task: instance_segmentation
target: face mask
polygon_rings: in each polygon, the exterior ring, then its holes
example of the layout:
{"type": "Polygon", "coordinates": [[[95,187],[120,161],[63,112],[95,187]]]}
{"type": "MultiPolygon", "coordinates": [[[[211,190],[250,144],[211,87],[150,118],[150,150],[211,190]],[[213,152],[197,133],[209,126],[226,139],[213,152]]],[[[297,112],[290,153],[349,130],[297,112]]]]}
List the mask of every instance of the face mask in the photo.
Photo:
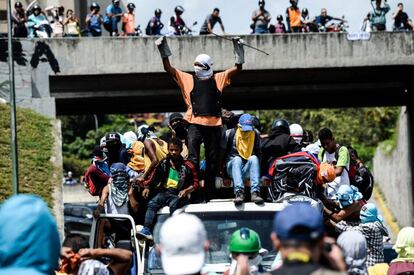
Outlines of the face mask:
{"type": "Polygon", "coordinates": [[[175,132],[177,137],[182,140],[187,138],[188,133],[186,127],[184,125],[180,124],[177,125],[173,127],[173,128],[175,132]]]}
{"type": "MultiPolygon", "coordinates": [[[[260,274],[259,269],[259,267],[261,263],[263,258],[262,257],[259,253],[255,258],[251,259],[249,259],[250,273],[252,275],[256,275],[260,274]]],[[[237,261],[234,259],[233,258],[231,263],[230,270],[230,275],[232,275],[236,274],[237,266],[237,261]]]]}
{"type": "Polygon", "coordinates": [[[213,71],[211,67],[210,66],[209,70],[205,70],[204,68],[198,66],[194,66],[195,73],[196,77],[202,80],[205,80],[211,78],[213,74],[213,71]]]}

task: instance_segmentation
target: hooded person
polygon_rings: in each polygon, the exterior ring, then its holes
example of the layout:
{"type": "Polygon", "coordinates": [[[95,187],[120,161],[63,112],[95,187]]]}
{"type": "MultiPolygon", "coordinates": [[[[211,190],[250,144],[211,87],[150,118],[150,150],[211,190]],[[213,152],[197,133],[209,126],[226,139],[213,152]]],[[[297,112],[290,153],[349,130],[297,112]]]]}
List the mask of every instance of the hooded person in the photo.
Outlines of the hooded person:
{"type": "Polygon", "coordinates": [[[344,220],[345,225],[358,225],[360,222],[360,212],[362,208],[367,202],[363,199],[363,195],[359,191],[357,187],[348,185],[341,185],[335,195],[334,205],[340,210],[325,207],[324,212],[334,224],[344,220]]]}
{"type": "Polygon", "coordinates": [[[211,57],[206,54],[199,54],[194,61],[194,69],[195,75],[183,72],[171,66],[169,58],[172,54],[170,50],[165,37],[161,37],[155,42],[160,52],[164,68],[179,86],[187,108],[184,118],[188,123],[188,139],[189,159],[198,167],[200,160],[200,149],[201,143],[204,143],[206,154],[205,201],[207,201],[213,197],[215,179],[217,172],[220,147],[221,131],[222,121],[221,117],[222,107],[222,92],[231,82],[231,78],[237,73],[242,70],[242,65],[244,62],[244,51],[242,42],[239,37],[233,38],[233,43],[235,58],[235,65],[232,67],[222,72],[214,74],[213,61],[211,57]]]}
{"type": "Polygon", "coordinates": [[[410,274],[414,269],[414,227],[404,227],[398,234],[396,242],[393,248],[397,253],[398,257],[391,262],[388,272],[389,275],[406,274],[410,274]]]}
{"type": "Polygon", "coordinates": [[[347,270],[349,275],[366,275],[367,273],[366,256],[367,258],[367,243],[365,237],[360,232],[354,231],[348,231],[341,233],[337,240],[337,244],[341,247],[344,254],[347,270]]]}
{"type": "Polygon", "coordinates": [[[292,153],[301,151],[301,147],[290,135],[290,131],[289,124],[286,120],[282,119],[277,119],[273,122],[271,130],[267,138],[263,139],[261,147],[262,147],[262,172],[264,175],[268,174],[269,165],[271,164],[273,160],[282,156],[292,153]]]}
{"type": "Polygon", "coordinates": [[[110,170],[100,146],[96,146],[94,149],[92,162],[85,173],[83,182],[85,187],[89,192],[93,196],[100,196],[103,188],[107,185],[110,179],[111,175],[110,170]]]}
{"type": "Polygon", "coordinates": [[[25,194],[14,196],[4,202],[0,207],[0,275],[11,275],[23,274],[28,275],[42,275],[53,274],[58,265],[58,261],[60,253],[60,243],[56,223],[45,202],[37,196],[25,194]]]}
{"type": "Polygon", "coordinates": [[[291,124],[290,126],[289,124],[290,131],[290,135],[298,144],[302,144],[303,136],[303,132],[304,134],[303,128],[298,124],[291,124]]]}
{"type": "Polygon", "coordinates": [[[378,213],[378,211],[375,205],[371,203],[368,203],[362,207],[360,213],[360,217],[361,223],[355,226],[353,225],[348,225],[343,222],[336,224],[336,229],[338,232],[351,231],[358,231],[363,234],[367,242],[368,253],[367,254],[367,267],[373,266],[380,263],[384,263],[384,254],[383,237],[388,235],[388,231],[384,225],[382,217],[378,213]]]}

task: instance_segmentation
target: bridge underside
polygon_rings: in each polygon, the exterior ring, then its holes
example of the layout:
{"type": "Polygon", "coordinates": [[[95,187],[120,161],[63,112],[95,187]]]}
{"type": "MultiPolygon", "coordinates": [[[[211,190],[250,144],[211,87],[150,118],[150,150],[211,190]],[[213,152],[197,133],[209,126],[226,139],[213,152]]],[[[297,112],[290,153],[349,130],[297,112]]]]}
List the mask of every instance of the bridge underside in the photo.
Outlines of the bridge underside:
{"type": "MultiPolygon", "coordinates": [[[[224,91],[224,107],[234,110],[239,109],[312,108],[329,107],[352,107],[375,106],[408,105],[408,91],[414,87],[413,66],[375,66],[357,68],[353,67],[279,70],[243,71],[233,79],[232,85],[224,91]]],[[[161,112],[184,111],[185,107],[178,87],[166,73],[146,73],[141,74],[74,75],[70,76],[58,75],[49,77],[51,96],[56,99],[57,115],[80,114],[161,112]]]]}

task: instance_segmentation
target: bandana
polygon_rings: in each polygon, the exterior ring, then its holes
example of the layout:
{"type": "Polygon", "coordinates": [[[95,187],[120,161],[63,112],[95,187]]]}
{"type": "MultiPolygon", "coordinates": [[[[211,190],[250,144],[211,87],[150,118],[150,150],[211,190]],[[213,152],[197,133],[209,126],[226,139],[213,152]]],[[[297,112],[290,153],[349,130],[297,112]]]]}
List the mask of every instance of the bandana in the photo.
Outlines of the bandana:
{"type": "Polygon", "coordinates": [[[111,196],[113,201],[116,206],[120,207],[127,201],[128,197],[128,182],[129,180],[128,175],[126,171],[126,166],[122,163],[114,163],[111,167],[111,172],[113,181],[110,187],[111,196]]]}

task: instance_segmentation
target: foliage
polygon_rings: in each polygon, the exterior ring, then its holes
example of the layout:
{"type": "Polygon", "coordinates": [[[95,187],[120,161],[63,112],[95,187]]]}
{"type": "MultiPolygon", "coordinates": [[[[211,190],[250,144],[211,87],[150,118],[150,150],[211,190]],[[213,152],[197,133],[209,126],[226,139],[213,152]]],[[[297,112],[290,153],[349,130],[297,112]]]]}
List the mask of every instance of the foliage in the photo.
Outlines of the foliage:
{"type": "Polygon", "coordinates": [[[251,113],[258,115],[260,120],[266,131],[270,129],[272,122],[277,118],[283,118],[287,120],[291,123],[298,123],[305,129],[311,130],[314,135],[314,139],[317,140],[317,134],[320,129],[326,127],[332,130],[337,141],[341,144],[352,145],[358,152],[361,159],[365,161],[370,161],[374,155],[375,149],[380,142],[388,139],[395,133],[400,107],[376,107],[374,108],[358,108],[336,109],[308,109],[286,110],[257,111],[251,113]]]}
{"type": "MultiPolygon", "coordinates": [[[[50,120],[30,110],[19,108],[17,110],[17,131],[18,145],[19,167],[19,182],[20,192],[37,194],[44,198],[50,207],[52,204],[52,195],[55,183],[53,180],[53,173],[55,168],[51,161],[53,146],[52,128],[50,120]]],[[[11,158],[10,135],[10,106],[3,104],[0,107],[0,201],[4,200],[12,194],[11,175],[11,158]]]]}
{"type": "Polygon", "coordinates": [[[127,131],[134,130],[134,128],[126,117],[121,115],[106,115],[97,119],[102,123],[106,123],[99,127],[97,133],[95,129],[93,116],[71,116],[61,117],[62,125],[63,149],[63,166],[65,171],[72,171],[75,176],[81,176],[85,171],[92,156],[92,152],[95,146],[99,144],[101,138],[110,132],[118,132],[123,133],[127,131]]]}

